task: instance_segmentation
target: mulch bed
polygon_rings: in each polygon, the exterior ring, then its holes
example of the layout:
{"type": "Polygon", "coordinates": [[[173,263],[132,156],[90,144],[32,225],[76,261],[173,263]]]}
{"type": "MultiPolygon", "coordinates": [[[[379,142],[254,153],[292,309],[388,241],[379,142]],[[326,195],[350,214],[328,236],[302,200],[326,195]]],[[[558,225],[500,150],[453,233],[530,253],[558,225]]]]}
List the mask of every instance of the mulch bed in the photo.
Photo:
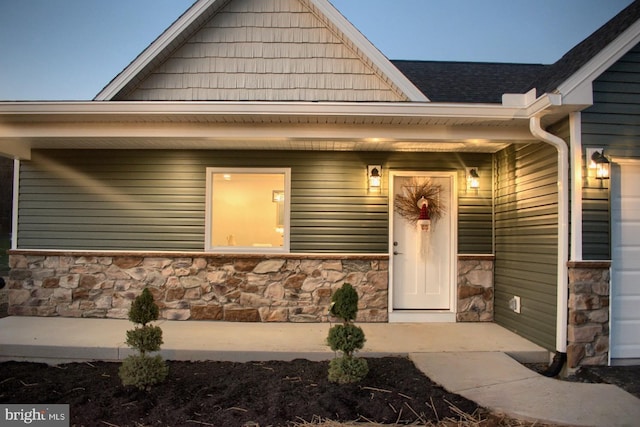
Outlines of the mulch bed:
{"type": "MultiPolygon", "coordinates": [[[[579,368],[569,376],[557,379],[571,382],[594,383],[602,383],[616,385],[631,394],[640,399],[640,365],[632,366],[584,366],[579,368]]],[[[540,373],[544,372],[548,366],[544,364],[529,363],[524,365],[534,371],[540,373]]]]}
{"type": "Polygon", "coordinates": [[[118,373],[119,363],[98,362],[65,364],[57,366],[20,362],[0,362],[0,403],[70,404],[71,425],[84,426],[286,426],[316,419],[402,424],[436,422],[445,418],[459,419],[460,413],[472,414],[479,409],[475,403],[445,390],[434,383],[404,357],[368,358],[370,373],[361,383],[353,385],[336,385],[327,380],[328,363],[304,360],[243,363],[221,362],[187,362],[169,361],[169,379],[147,392],[122,386],[118,373]]]}

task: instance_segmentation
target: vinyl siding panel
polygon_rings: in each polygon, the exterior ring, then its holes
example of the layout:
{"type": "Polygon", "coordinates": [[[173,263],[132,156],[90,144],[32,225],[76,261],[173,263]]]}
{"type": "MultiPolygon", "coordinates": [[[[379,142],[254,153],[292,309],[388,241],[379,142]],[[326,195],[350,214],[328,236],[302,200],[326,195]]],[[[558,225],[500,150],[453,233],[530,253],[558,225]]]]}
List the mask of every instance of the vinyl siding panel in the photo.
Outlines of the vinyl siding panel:
{"type": "Polygon", "coordinates": [[[555,323],[556,311],[558,214],[557,193],[557,151],[545,143],[512,146],[496,154],[495,227],[495,319],[497,323],[549,349],[555,348],[555,323]],[[521,296],[521,314],[509,310],[509,300],[514,296],[521,296]]]}
{"type": "MultiPolygon", "coordinates": [[[[594,105],[582,113],[582,142],[585,149],[591,147],[605,149],[605,154],[610,157],[640,157],[640,45],[637,45],[620,60],[599,77],[594,83],[594,105]]],[[[596,179],[586,179],[583,188],[583,258],[589,260],[611,260],[610,240],[611,240],[609,181],[602,184],[596,179]]]]}
{"type": "MultiPolygon", "coordinates": [[[[151,250],[178,250],[201,251],[204,245],[206,167],[291,167],[291,252],[386,253],[388,249],[388,199],[386,191],[388,169],[457,170],[464,164],[478,166],[485,177],[491,177],[491,155],[432,153],[380,153],[277,151],[225,151],[103,150],[99,151],[67,150],[34,151],[32,160],[21,163],[18,246],[22,249],[151,250]],[[367,164],[383,164],[383,194],[373,195],[367,193],[365,174],[367,164]]],[[[461,253],[492,253],[491,190],[485,190],[475,197],[459,197],[460,229],[459,246],[461,253]]],[[[464,182],[462,169],[459,178],[464,182]]]]}
{"type": "Polygon", "coordinates": [[[133,100],[229,100],[310,101],[406,101],[405,97],[353,48],[349,45],[315,13],[298,0],[272,0],[259,2],[239,0],[227,4],[208,22],[132,90],[120,99],[133,100]]]}

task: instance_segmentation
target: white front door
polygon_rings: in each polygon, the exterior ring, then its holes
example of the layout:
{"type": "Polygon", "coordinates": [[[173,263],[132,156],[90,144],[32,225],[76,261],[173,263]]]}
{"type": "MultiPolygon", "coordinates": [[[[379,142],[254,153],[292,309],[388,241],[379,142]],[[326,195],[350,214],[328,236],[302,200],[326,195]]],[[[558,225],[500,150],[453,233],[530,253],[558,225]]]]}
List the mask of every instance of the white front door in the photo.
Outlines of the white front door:
{"type": "Polygon", "coordinates": [[[640,185],[640,162],[636,161],[622,162],[613,177],[612,182],[617,184],[612,187],[612,264],[611,291],[611,344],[610,349],[612,362],[616,364],[625,363],[638,363],[640,359],[640,312],[637,308],[640,304],[640,265],[638,261],[640,257],[640,185]]]}
{"type": "MultiPolygon", "coordinates": [[[[457,211],[454,201],[455,173],[427,172],[392,172],[393,193],[390,201],[392,212],[392,233],[390,237],[392,257],[392,311],[397,314],[403,310],[416,310],[446,312],[453,313],[455,297],[453,292],[455,275],[455,215],[457,211]],[[423,184],[426,180],[433,186],[439,186],[440,190],[438,195],[444,214],[438,219],[432,218],[429,231],[422,230],[420,226],[412,223],[399,213],[397,208],[399,195],[406,200],[412,186],[423,184]]],[[[456,320],[449,316],[448,321],[456,320]]]]}

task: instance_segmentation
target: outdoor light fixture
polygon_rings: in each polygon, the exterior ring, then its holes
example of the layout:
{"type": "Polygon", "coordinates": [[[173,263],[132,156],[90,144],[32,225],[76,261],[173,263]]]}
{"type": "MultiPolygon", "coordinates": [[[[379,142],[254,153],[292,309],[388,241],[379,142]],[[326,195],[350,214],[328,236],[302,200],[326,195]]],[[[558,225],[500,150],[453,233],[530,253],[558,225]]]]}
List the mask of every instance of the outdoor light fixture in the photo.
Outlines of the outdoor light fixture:
{"type": "Polygon", "coordinates": [[[595,177],[600,180],[609,179],[610,175],[610,163],[608,159],[604,155],[602,149],[600,152],[594,151],[591,157],[591,161],[595,164],[595,177]]]}
{"type": "Polygon", "coordinates": [[[586,159],[588,163],[587,168],[587,178],[595,179],[599,180],[602,189],[604,180],[608,180],[610,177],[610,163],[604,154],[604,148],[586,148],[586,159]]]}
{"type": "Polygon", "coordinates": [[[467,185],[468,189],[477,190],[478,190],[480,186],[480,182],[479,178],[478,169],[477,167],[470,167],[472,168],[467,168],[467,185]]]}
{"type": "Polygon", "coordinates": [[[380,165],[368,165],[367,170],[368,186],[370,191],[374,191],[378,192],[381,191],[382,179],[382,169],[380,165]]]}

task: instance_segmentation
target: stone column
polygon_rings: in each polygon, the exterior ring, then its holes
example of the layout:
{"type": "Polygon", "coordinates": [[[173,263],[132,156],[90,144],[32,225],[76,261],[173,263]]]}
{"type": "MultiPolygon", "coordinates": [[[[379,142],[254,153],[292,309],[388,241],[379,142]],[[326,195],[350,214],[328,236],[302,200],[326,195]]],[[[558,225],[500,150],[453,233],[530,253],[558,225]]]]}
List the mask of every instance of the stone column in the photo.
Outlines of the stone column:
{"type": "Polygon", "coordinates": [[[568,323],[568,339],[567,356],[569,369],[585,365],[593,365],[606,366],[608,362],[610,333],[609,332],[609,301],[610,279],[610,262],[597,262],[581,261],[581,262],[568,262],[569,282],[568,323]]]}
{"type": "Polygon", "coordinates": [[[458,260],[457,301],[457,309],[456,318],[458,322],[488,322],[493,321],[494,315],[494,255],[459,255],[458,260]]]}

